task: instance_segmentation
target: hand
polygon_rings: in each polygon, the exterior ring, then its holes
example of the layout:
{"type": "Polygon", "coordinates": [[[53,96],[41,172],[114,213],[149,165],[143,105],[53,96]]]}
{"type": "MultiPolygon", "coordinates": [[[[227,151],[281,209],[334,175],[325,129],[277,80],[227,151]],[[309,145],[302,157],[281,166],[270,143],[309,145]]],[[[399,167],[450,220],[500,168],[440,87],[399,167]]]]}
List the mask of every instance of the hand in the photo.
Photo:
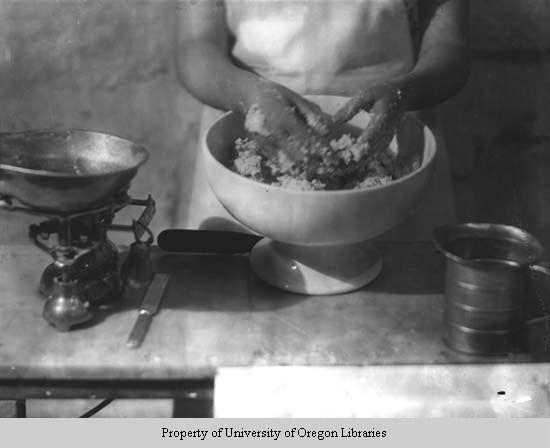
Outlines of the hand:
{"type": "Polygon", "coordinates": [[[399,125],[396,136],[397,146],[396,162],[405,169],[416,169],[422,164],[425,145],[424,123],[418,113],[409,112],[405,114],[399,125]]]}
{"type": "Polygon", "coordinates": [[[255,136],[261,143],[262,148],[268,152],[267,156],[273,158],[282,152],[293,163],[303,160],[305,155],[300,149],[302,141],[311,143],[321,139],[321,135],[325,135],[330,131],[331,121],[329,115],[324,113],[317,105],[303,98],[296,93],[282,86],[262,79],[258,88],[252,93],[245,106],[247,110],[245,128],[255,136]]]}
{"type": "Polygon", "coordinates": [[[342,124],[350,120],[361,111],[371,112],[371,118],[366,128],[358,139],[364,143],[364,153],[361,157],[374,155],[384,150],[388,147],[395,135],[398,126],[403,116],[405,109],[405,102],[403,94],[399,87],[390,83],[385,83],[368,89],[351,99],[338,111],[334,117],[335,124],[342,124]]]}

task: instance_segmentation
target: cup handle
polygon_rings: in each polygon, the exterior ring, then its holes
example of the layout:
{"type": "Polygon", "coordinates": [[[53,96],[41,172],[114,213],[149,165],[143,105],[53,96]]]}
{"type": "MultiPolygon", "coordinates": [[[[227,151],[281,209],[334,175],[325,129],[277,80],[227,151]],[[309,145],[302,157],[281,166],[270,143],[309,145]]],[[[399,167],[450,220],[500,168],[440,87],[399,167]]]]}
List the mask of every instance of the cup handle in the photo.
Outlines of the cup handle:
{"type": "Polygon", "coordinates": [[[540,265],[530,265],[529,270],[531,274],[531,287],[534,292],[535,297],[534,298],[538,303],[538,307],[542,313],[541,315],[527,319],[525,323],[526,325],[530,325],[550,320],[550,287],[544,287],[543,297],[540,295],[536,277],[541,276],[545,278],[550,285],[550,268],[540,265]]]}

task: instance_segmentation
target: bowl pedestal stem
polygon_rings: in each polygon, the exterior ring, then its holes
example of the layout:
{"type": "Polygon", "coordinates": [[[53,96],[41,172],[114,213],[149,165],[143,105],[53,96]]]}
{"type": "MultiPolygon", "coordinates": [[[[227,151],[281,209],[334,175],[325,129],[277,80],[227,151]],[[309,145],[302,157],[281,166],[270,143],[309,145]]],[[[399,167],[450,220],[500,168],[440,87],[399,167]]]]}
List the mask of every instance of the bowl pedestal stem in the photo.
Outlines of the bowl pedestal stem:
{"type": "Polygon", "coordinates": [[[379,252],[370,241],[347,245],[297,245],[278,242],[268,238],[264,238],[255,245],[250,256],[251,269],[259,278],[276,287],[291,292],[312,295],[328,295],[349,292],[360,288],[372,282],[379,274],[382,268],[382,259],[379,252]]]}

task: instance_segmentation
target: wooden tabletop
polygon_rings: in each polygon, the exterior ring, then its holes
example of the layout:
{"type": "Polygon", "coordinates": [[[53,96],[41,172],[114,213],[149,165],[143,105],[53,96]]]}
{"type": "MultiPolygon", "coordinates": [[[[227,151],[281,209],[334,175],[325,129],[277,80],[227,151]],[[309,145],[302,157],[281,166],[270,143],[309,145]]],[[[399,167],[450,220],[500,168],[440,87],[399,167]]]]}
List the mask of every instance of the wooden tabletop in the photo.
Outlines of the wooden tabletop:
{"type": "Polygon", "coordinates": [[[442,292],[443,260],[431,244],[417,243],[382,244],[385,265],[382,274],[374,283],[357,292],[336,296],[302,296],[283,292],[266,285],[251,274],[246,256],[211,256],[167,254],[155,249],[153,258],[159,271],[171,274],[168,291],[159,314],[155,317],[143,345],[137,350],[127,349],[125,342],[137,316],[138,303],[123,298],[114,309],[102,311],[90,325],[61,334],[42,319],[43,299],[36,293],[41,271],[50,261],[47,255],[32,245],[0,246],[0,379],[193,379],[213,376],[219,366],[272,366],[289,365],[312,366],[362,366],[376,364],[423,364],[527,362],[535,359],[529,355],[516,355],[503,359],[459,355],[446,347],[442,341],[442,292]]]}

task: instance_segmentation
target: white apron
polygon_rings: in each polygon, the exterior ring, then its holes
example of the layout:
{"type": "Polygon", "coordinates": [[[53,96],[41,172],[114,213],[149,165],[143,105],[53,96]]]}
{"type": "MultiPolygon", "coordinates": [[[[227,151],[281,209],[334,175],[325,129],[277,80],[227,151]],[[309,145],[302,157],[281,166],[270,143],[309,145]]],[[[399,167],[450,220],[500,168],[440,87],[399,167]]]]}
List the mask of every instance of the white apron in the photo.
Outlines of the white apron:
{"type": "MultiPolygon", "coordinates": [[[[410,27],[404,0],[226,0],[227,24],[236,42],[231,51],[235,59],[259,74],[284,85],[302,94],[332,94],[348,96],[359,90],[347,77],[345,83],[339,82],[339,73],[351,71],[357,72],[357,82],[375,84],[392,77],[410,71],[415,62],[410,27]]],[[[446,151],[436,126],[434,130],[438,145],[438,156],[433,184],[422,203],[411,217],[382,238],[393,241],[430,241],[432,229],[437,226],[455,221],[455,209],[446,151]]],[[[177,226],[187,228],[240,229],[238,225],[217,200],[209,188],[200,153],[196,158],[196,165],[192,171],[194,178],[191,191],[187,192],[187,209],[177,226]]],[[[224,113],[205,106],[202,116],[200,132],[201,137],[212,122],[224,113]]]]}

